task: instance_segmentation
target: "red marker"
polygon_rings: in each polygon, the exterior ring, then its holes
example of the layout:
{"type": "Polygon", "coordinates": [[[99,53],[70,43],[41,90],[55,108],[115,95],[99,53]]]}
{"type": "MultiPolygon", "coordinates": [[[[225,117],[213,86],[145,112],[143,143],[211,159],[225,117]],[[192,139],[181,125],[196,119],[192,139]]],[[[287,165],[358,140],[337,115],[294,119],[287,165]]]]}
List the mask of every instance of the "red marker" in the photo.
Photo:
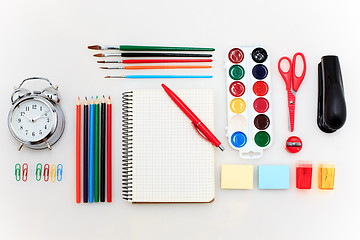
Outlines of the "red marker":
{"type": "Polygon", "coordinates": [[[225,149],[221,144],[221,143],[212,133],[201,121],[189,108],[179,97],[164,84],[161,85],[169,96],[175,103],[186,115],[192,122],[193,125],[196,130],[202,137],[210,142],[217,147],[219,147],[223,152],[225,149]]]}

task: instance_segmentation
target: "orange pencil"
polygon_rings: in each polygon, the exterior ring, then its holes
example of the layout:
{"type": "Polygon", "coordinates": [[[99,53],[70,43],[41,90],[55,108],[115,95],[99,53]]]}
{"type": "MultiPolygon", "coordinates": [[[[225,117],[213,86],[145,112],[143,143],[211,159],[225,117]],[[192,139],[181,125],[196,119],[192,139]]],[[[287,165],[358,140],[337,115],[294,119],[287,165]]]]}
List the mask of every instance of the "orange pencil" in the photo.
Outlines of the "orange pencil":
{"type": "Polygon", "coordinates": [[[112,202],[112,138],[111,134],[112,130],[112,106],[111,99],[110,96],[107,105],[107,202],[112,202]]]}
{"type": "Polygon", "coordinates": [[[81,149],[80,151],[81,145],[81,106],[80,99],[78,96],[78,99],[76,107],[76,203],[80,203],[81,201],[81,154],[81,149]]]}
{"type": "Polygon", "coordinates": [[[208,66],[198,65],[200,66],[192,65],[170,65],[163,66],[159,65],[160,66],[130,66],[112,67],[99,67],[102,69],[119,69],[130,70],[134,70],[153,69],[197,69],[208,68],[212,68],[212,66],[208,66]]]}

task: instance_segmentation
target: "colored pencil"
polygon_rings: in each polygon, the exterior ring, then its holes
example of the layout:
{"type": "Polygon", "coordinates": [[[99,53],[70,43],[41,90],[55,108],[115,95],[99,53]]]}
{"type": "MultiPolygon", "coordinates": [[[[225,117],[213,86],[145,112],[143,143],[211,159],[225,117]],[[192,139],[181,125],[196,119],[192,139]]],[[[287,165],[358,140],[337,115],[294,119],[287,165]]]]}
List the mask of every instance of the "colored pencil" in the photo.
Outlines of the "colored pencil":
{"type": "Polygon", "coordinates": [[[115,46],[103,45],[91,45],[93,46],[88,46],[89,49],[96,50],[111,50],[132,51],[213,51],[216,49],[212,48],[194,47],[178,47],[158,46],[146,46],[126,45],[119,45],[115,46]]]}
{"type": "Polygon", "coordinates": [[[93,202],[94,192],[94,101],[92,96],[90,103],[90,111],[89,130],[89,202],[91,203],[93,202]]]}
{"type": "Polygon", "coordinates": [[[88,102],[86,97],[85,96],[84,105],[84,126],[83,130],[84,132],[83,136],[84,140],[83,147],[83,196],[84,194],[83,199],[84,203],[87,203],[88,201],[88,188],[89,190],[88,181],[89,174],[88,163],[88,159],[89,161],[88,154],[88,143],[89,145],[88,139],[88,135],[89,127],[88,122],[89,124],[88,115],[88,102]]]}
{"type": "Polygon", "coordinates": [[[81,201],[81,148],[81,106],[80,99],[79,97],[76,106],[76,203],[80,203],[81,201]]]}
{"type": "Polygon", "coordinates": [[[99,67],[102,69],[117,69],[132,70],[136,70],[153,69],[196,69],[211,68],[211,66],[201,66],[203,65],[195,66],[177,65],[172,65],[174,66],[168,65],[170,66],[129,66],[111,67],[99,67]]]}
{"type": "Polygon", "coordinates": [[[107,54],[101,53],[93,55],[96,57],[212,57],[212,55],[210,54],[199,54],[179,53],[140,53],[136,52],[134,53],[109,53],[107,54]]]}
{"type": "Polygon", "coordinates": [[[137,79],[160,78],[212,78],[212,76],[208,75],[123,75],[121,76],[105,76],[105,78],[128,78],[137,79]]]}
{"type": "Polygon", "coordinates": [[[211,62],[214,60],[210,59],[127,59],[123,60],[117,60],[97,61],[97,63],[122,63],[127,64],[146,63],[180,63],[199,62],[211,62]]]}
{"type": "Polygon", "coordinates": [[[107,202],[112,202],[112,134],[111,136],[112,130],[112,107],[111,98],[109,97],[107,105],[107,202]]]}
{"type": "Polygon", "coordinates": [[[97,96],[96,98],[94,108],[94,116],[95,114],[94,123],[94,133],[95,131],[94,138],[94,202],[99,202],[99,101],[97,96]]]}
{"type": "Polygon", "coordinates": [[[105,202],[105,166],[106,168],[105,161],[105,157],[106,133],[106,103],[104,95],[101,102],[101,124],[100,129],[101,133],[100,150],[100,200],[101,202],[105,202]]]}

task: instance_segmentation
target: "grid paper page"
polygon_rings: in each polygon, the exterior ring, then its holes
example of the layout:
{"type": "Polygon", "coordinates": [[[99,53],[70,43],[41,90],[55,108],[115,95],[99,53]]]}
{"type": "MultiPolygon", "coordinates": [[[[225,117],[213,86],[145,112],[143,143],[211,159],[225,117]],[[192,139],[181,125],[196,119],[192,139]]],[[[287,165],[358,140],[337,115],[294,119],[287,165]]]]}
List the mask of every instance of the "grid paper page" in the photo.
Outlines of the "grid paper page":
{"type": "MultiPolygon", "coordinates": [[[[191,122],[163,90],[136,90],[133,94],[133,196],[133,202],[209,202],[215,197],[214,168],[214,146],[199,135],[192,126],[191,122]]],[[[182,90],[174,91],[205,124],[210,130],[214,130],[214,107],[213,92],[209,90],[197,90],[182,90]]]]}

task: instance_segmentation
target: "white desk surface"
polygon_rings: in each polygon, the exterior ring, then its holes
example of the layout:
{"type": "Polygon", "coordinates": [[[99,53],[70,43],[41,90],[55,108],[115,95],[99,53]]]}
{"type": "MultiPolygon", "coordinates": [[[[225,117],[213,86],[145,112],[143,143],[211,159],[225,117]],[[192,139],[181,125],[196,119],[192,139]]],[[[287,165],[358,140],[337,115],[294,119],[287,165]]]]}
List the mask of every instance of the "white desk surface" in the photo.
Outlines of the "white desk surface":
{"type": "Polygon", "coordinates": [[[35,0],[31,1],[8,1],[0,7],[1,85],[1,122],[0,129],[2,156],[0,171],[0,239],[278,239],[359,239],[358,217],[360,213],[359,182],[358,171],[360,164],[358,153],[358,124],[360,113],[357,105],[360,85],[358,70],[360,50],[358,28],[360,17],[358,13],[359,5],[357,1],[282,1],[278,0],[234,1],[167,1],[163,0],[143,1],[56,1],[35,0]],[[210,204],[180,204],[132,205],[121,199],[121,91],[144,88],[159,88],[162,81],[172,88],[212,88],[215,92],[216,134],[227,148],[225,152],[216,151],[216,201],[210,204]],[[268,51],[271,59],[274,141],[272,147],[266,150],[262,159],[253,161],[240,160],[237,152],[230,148],[225,137],[226,113],[225,76],[223,62],[227,47],[262,44],[268,51]],[[87,96],[101,94],[113,96],[113,204],[75,204],[75,104],[77,96],[87,96]],[[215,47],[212,80],[107,80],[103,78],[111,70],[100,70],[92,54],[96,52],[86,49],[90,44],[123,44],[215,47]],[[63,136],[51,151],[17,150],[18,144],[10,135],[6,123],[13,87],[29,76],[45,76],[58,85],[62,98],[61,105],[66,115],[67,125],[63,136]],[[348,113],[345,127],[333,134],[326,134],[320,131],[316,124],[317,100],[317,66],[322,55],[334,54],[339,56],[343,75],[348,113]],[[291,166],[291,188],[284,191],[242,190],[220,190],[220,168],[221,164],[287,164],[291,166]],[[292,155],[285,151],[284,142],[290,135],[287,129],[287,108],[285,86],[277,70],[277,60],[284,55],[291,56],[299,50],[305,54],[308,66],[306,77],[299,90],[297,97],[295,134],[302,138],[304,146],[300,153],[292,155]],[[335,191],[321,191],[316,188],[317,178],[313,179],[313,190],[301,191],[295,188],[295,164],[296,160],[311,160],[315,164],[321,161],[333,161],[336,165],[335,191]],[[27,162],[33,170],[37,162],[64,165],[63,181],[59,183],[39,183],[32,179],[25,183],[14,181],[14,165],[27,162]]]}

